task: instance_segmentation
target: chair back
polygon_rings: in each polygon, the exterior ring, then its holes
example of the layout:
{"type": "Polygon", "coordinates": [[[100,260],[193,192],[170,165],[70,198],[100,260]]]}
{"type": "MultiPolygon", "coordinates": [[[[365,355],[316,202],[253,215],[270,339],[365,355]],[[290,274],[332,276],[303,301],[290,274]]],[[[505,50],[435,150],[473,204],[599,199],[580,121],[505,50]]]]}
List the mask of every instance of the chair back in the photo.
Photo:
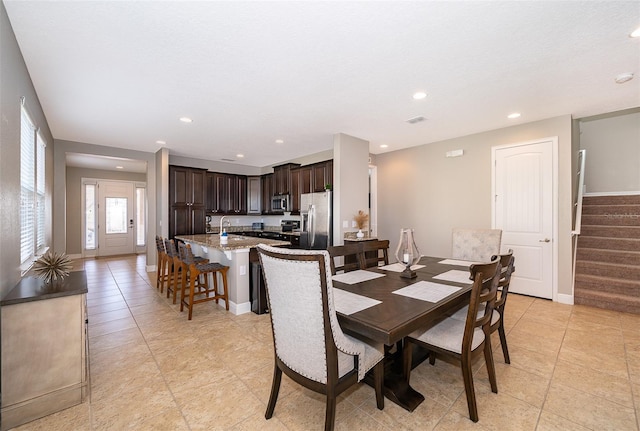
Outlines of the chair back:
{"type": "Polygon", "coordinates": [[[380,264],[387,265],[389,264],[388,250],[389,246],[389,240],[377,240],[373,241],[363,241],[362,243],[363,263],[364,261],[363,269],[373,267],[379,266],[380,264]]]}
{"type": "Polygon", "coordinates": [[[493,255],[499,254],[501,242],[501,237],[502,231],[498,229],[472,229],[454,228],[452,234],[452,258],[457,259],[475,262],[490,262],[493,255]]]}
{"type": "Polygon", "coordinates": [[[184,264],[189,265],[196,262],[195,261],[190,244],[187,244],[180,242],[178,244],[178,257],[184,264]]]}
{"type": "Polygon", "coordinates": [[[510,281],[512,273],[515,272],[515,258],[513,255],[513,250],[509,249],[507,253],[502,255],[492,257],[492,259],[500,258],[501,270],[501,276],[498,284],[498,288],[501,292],[499,298],[496,298],[495,307],[502,314],[506,301],[509,289],[510,281]]]}
{"type": "Polygon", "coordinates": [[[165,253],[165,249],[163,237],[156,235],[155,240],[156,238],[156,246],[158,254],[165,253]]]}
{"type": "Polygon", "coordinates": [[[496,260],[487,264],[477,264],[471,265],[470,270],[471,275],[474,281],[472,289],[466,321],[462,347],[462,355],[470,354],[473,349],[473,340],[474,336],[478,336],[478,329],[484,332],[485,340],[489,340],[491,317],[495,304],[498,282],[500,278],[501,271],[500,260],[496,260]],[[484,313],[478,311],[481,305],[484,305],[484,313]]]}
{"type": "Polygon", "coordinates": [[[165,239],[165,246],[166,254],[171,258],[177,257],[179,255],[178,254],[174,241],[169,239],[165,239]]]}
{"type": "MultiPolygon", "coordinates": [[[[273,333],[276,358],[296,373],[308,379],[325,384],[329,381],[338,381],[338,347],[343,352],[355,355],[360,353],[349,351],[350,341],[346,339],[339,325],[334,306],[329,253],[325,250],[299,250],[276,248],[261,244],[257,248],[263,271],[273,333]]],[[[357,369],[359,374],[364,368],[358,363],[360,355],[350,359],[350,374],[357,369]]]]}
{"type": "Polygon", "coordinates": [[[329,246],[327,250],[330,256],[330,260],[331,274],[334,275],[339,272],[348,272],[361,269],[363,266],[360,243],[348,243],[348,244],[336,246],[329,246]]]}

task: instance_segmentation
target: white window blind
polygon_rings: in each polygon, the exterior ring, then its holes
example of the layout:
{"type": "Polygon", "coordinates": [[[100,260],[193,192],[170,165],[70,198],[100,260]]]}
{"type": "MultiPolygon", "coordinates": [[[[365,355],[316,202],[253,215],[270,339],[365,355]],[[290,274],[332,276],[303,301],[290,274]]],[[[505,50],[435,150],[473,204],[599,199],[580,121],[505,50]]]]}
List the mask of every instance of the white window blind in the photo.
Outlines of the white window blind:
{"type": "Polygon", "coordinates": [[[37,250],[45,245],[45,153],[44,149],[46,145],[40,135],[36,130],[35,126],[26,109],[22,105],[21,112],[21,128],[20,179],[21,183],[20,216],[20,230],[21,234],[20,255],[21,263],[24,263],[34,257],[37,250]]]}

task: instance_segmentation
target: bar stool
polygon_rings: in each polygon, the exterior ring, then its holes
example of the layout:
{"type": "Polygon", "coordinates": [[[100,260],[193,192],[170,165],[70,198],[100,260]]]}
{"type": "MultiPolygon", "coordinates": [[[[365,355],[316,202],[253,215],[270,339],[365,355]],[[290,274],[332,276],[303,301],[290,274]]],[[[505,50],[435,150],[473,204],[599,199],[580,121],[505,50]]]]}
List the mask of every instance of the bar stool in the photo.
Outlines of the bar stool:
{"type": "Polygon", "coordinates": [[[227,274],[229,267],[216,262],[200,263],[194,261],[190,245],[180,243],[179,248],[182,255],[183,271],[183,279],[181,291],[181,298],[180,311],[183,311],[185,304],[188,308],[188,320],[192,319],[193,305],[200,303],[214,300],[218,304],[220,299],[224,299],[226,311],[230,310],[229,309],[227,274]],[[218,292],[218,284],[217,275],[219,272],[222,276],[223,288],[223,294],[218,292]],[[213,274],[213,288],[209,288],[208,274],[213,274]],[[186,295],[187,284],[189,289],[188,296],[186,295]],[[186,271],[186,265],[188,265],[188,271],[186,271]],[[209,295],[213,292],[213,296],[209,295]],[[199,296],[196,300],[196,295],[199,296]]]}
{"type": "Polygon", "coordinates": [[[164,239],[160,236],[156,235],[157,259],[157,272],[156,288],[162,293],[164,289],[164,285],[168,280],[166,266],[166,260],[167,256],[165,250],[164,239]]]}

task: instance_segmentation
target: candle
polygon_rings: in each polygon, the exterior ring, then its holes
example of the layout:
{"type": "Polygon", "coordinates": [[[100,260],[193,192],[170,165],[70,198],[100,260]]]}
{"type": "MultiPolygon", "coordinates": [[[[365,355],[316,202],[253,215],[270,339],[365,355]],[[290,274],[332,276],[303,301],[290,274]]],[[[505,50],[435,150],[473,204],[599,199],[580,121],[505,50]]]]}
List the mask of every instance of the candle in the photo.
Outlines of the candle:
{"type": "Polygon", "coordinates": [[[404,253],[403,257],[403,261],[404,263],[408,264],[410,263],[409,258],[409,253],[404,253]]]}

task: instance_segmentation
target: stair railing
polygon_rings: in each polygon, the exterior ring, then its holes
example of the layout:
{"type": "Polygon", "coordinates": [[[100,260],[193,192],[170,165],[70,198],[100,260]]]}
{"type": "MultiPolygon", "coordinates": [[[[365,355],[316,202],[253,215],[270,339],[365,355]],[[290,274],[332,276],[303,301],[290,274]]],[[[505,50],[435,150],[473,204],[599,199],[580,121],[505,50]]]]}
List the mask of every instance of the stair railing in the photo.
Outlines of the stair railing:
{"type": "Polygon", "coordinates": [[[577,259],[577,245],[578,237],[581,232],[581,222],[583,201],[584,179],[585,164],[586,154],[586,150],[583,149],[578,151],[578,162],[576,202],[574,204],[574,226],[571,234],[573,238],[573,256],[572,279],[572,296],[575,288],[576,261],[577,259]]]}

